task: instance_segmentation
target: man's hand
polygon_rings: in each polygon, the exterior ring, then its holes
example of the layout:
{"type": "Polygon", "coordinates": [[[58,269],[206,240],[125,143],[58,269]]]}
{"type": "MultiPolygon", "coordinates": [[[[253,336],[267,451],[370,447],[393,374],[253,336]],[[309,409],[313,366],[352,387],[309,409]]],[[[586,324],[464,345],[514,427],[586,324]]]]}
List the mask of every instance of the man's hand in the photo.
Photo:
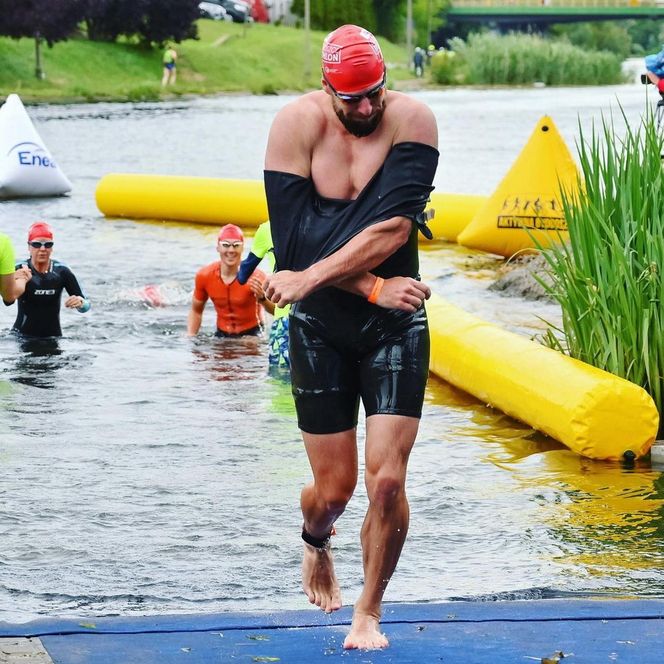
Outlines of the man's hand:
{"type": "Polygon", "coordinates": [[[297,272],[285,270],[268,276],[263,285],[263,289],[267,298],[280,308],[300,300],[304,298],[314,290],[314,286],[308,276],[307,271],[297,272]]]}
{"type": "Polygon", "coordinates": [[[414,312],[418,310],[431,295],[431,289],[424,283],[409,277],[398,277],[389,278],[385,280],[375,304],[384,308],[398,309],[409,312],[414,312]]]}

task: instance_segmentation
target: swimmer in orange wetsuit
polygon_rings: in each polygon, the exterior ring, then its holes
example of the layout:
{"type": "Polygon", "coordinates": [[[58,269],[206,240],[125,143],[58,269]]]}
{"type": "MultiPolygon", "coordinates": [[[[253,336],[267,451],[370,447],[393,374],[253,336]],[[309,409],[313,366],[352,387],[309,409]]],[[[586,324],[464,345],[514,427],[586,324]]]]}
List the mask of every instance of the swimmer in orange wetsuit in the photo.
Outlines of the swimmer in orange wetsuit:
{"type": "Polygon", "coordinates": [[[204,309],[208,298],[212,300],[217,314],[217,330],[214,336],[231,337],[246,335],[257,335],[262,332],[263,308],[271,314],[274,306],[266,297],[261,286],[266,276],[257,269],[244,286],[237,281],[237,275],[242,256],[244,238],[240,228],[232,224],[226,224],[220,231],[217,242],[217,250],[221,259],[200,269],[196,275],[192,304],[188,319],[187,330],[188,336],[195,336],[200,329],[204,309]]]}

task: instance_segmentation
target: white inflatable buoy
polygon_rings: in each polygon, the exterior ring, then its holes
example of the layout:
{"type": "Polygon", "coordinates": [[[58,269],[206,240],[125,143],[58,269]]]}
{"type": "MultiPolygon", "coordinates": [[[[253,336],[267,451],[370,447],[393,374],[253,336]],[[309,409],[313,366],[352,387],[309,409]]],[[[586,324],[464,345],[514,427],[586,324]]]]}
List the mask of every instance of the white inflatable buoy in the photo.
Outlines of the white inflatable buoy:
{"type": "Polygon", "coordinates": [[[59,168],[37,132],[18,95],[12,93],[0,109],[0,198],[39,197],[62,195],[70,191],[73,186],[59,168]]]}

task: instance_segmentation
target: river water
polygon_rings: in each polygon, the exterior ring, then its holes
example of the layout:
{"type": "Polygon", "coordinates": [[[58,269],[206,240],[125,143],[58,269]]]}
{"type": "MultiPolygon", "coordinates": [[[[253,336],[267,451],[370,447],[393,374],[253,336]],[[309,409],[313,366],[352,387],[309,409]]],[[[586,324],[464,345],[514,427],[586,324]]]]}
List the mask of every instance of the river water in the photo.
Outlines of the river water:
{"type": "MultiPolygon", "coordinates": [[[[11,201],[0,204],[0,230],[9,234],[21,255],[28,225],[46,218],[56,229],[56,257],[67,262],[81,280],[94,306],[88,314],[62,311],[64,338],[53,344],[24,344],[5,332],[0,338],[0,620],[22,621],[41,615],[97,615],[287,609],[309,606],[299,589],[300,539],[299,488],[310,478],[286,383],[266,374],[266,346],[261,340],[214,340],[211,311],[204,318],[205,333],[194,341],[183,336],[195,269],[214,259],[215,227],[106,219],[96,209],[93,192],[101,175],[118,171],[259,179],[269,122],[289,97],[228,96],[156,104],[104,104],[32,107],[28,110],[44,141],[75,186],[70,196],[55,199],[11,201]],[[139,295],[146,285],[159,285],[166,306],[152,307],[139,295]]],[[[642,461],[635,469],[585,460],[432,376],[409,477],[412,523],[408,541],[385,599],[392,601],[549,597],[567,595],[651,596],[664,594],[664,484],[659,470],[642,461]]],[[[441,91],[417,94],[435,110],[441,132],[441,164],[435,181],[439,191],[490,194],[503,177],[542,115],[550,114],[573,153],[581,124],[585,131],[610,112],[620,127],[620,108],[635,123],[646,104],[644,87],[626,85],[603,88],[441,91]]],[[[543,328],[540,318],[557,321],[557,308],[487,292],[501,263],[495,258],[443,243],[433,243],[422,251],[422,275],[436,291],[467,310],[529,335],[543,328]]],[[[362,580],[358,532],[367,502],[361,485],[337,528],[337,566],[346,604],[358,597],[362,580]]],[[[7,331],[14,320],[14,307],[0,312],[0,327],[7,331]]]]}

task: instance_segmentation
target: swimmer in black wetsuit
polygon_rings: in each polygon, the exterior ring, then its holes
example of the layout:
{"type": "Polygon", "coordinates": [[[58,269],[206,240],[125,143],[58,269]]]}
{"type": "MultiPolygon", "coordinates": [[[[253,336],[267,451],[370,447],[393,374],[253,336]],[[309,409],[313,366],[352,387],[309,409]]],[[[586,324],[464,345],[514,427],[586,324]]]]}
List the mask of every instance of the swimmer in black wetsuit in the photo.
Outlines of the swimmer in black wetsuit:
{"type": "Polygon", "coordinates": [[[18,292],[18,313],[13,329],[23,335],[30,337],[57,337],[62,335],[59,317],[62,292],[65,289],[69,296],[65,301],[65,306],[84,313],[90,309],[90,305],[72,271],[64,264],[51,258],[53,247],[53,232],[50,226],[43,222],[35,222],[28,231],[28,244],[30,257],[26,262],[16,264],[18,292]]]}
{"type": "Polygon", "coordinates": [[[405,488],[408,459],[417,433],[428,373],[429,339],[424,303],[431,291],[418,277],[417,235],[438,162],[436,121],[431,111],[422,102],[385,88],[385,65],[378,43],[367,30],[347,24],[327,36],[322,47],[322,90],[304,95],[283,108],[272,123],[265,160],[265,185],[278,272],[266,278],[264,292],[278,307],[291,303],[290,326],[291,377],[299,424],[314,478],[301,492],[304,550],[301,582],[310,602],[329,613],[342,605],[330,544],[333,526],[354,493],[358,477],[357,418],[360,399],[366,414],[365,479],[369,505],[361,532],[364,580],[344,649],[386,648],[388,640],[380,630],[382,596],[397,564],[408,529],[409,509],[405,488]]]}

